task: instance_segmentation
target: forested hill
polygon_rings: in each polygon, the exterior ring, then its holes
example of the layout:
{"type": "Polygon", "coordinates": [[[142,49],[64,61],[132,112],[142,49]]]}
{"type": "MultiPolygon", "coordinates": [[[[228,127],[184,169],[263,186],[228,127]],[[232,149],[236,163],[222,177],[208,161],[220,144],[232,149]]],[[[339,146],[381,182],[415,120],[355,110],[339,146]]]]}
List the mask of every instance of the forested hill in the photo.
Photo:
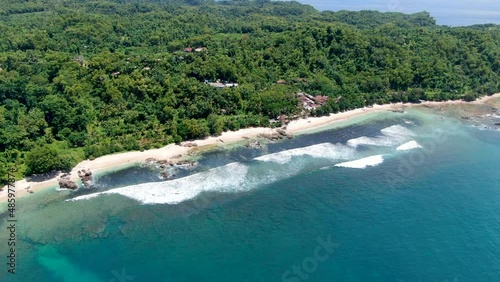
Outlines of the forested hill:
{"type": "Polygon", "coordinates": [[[366,11],[358,12],[318,12],[314,8],[296,2],[244,1],[148,1],[118,0],[114,1],[52,0],[25,1],[3,0],[0,9],[0,169],[16,164],[20,175],[69,168],[82,158],[92,158],[119,151],[145,149],[251,126],[268,126],[270,120],[282,114],[293,116],[304,112],[298,105],[297,92],[331,97],[324,105],[309,114],[318,115],[387,102],[472,98],[500,91],[500,27],[493,25],[453,28],[436,25],[434,19],[426,12],[410,15],[366,11]]]}

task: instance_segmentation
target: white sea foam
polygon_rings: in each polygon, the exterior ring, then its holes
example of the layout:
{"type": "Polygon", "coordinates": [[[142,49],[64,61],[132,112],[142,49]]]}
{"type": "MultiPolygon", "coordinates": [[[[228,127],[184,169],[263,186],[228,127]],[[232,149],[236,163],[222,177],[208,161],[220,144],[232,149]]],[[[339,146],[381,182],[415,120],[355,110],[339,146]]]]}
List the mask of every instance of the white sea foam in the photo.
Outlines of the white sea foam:
{"type": "MultiPolygon", "coordinates": [[[[66,201],[88,200],[105,194],[119,194],[138,201],[143,204],[176,204],[194,198],[204,192],[235,192],[244,191],[288,177],[292,176],[302,169],[302,165],[273,166],[259,165],[253,166],[240,163],[234,163],[173,180],[161,182],[146,183],[113,189],[107,191],[76,197],[66,201]],[[248,173],[251,166],[252,172],[248,173]]],[[[323,143],[310,146],[283,151],[254,158],[258,161],[284,164],[290,162],[293,157],[307,156],[332,160],[351,160],[355,157],[356,149],[342,144],[323,143]]],[[[380,155],[353,161],[346,162],[335,165],[344,167],[361,168],[378,165],[384,161],[380,155]]],[[[394,126],[385,129],[383,134],[392,134],[396,136],[407,134],[406,128],[394,126]]],[[[362,138],[358,140],[369,142],[362,138]]]]}
{"type": "Polygon", "coordinates": [[[86,200],[91,199],[97,197],[105,192],[99,192],[101,193],[96,193],[85,195],[80,196],[70,199],[69,199],[65,201],[69,201],[86,200]]]}
{"type": "Polygon", "coordinates": [[[62,188],[59,187],[59,188],[54,189],[59,192],[64,191],[74,191],[74,189],[62,188]]]}
{"type": "Polygon", "coordinates": [[[337,164],[334,166],[339,167],[354,168],[363,169],[369,166],[376,166],[382,163],[384,159],[383,159],[382,155],[374,155],[376,156],[372,156],[352,161],[337,164]]]}
{"type": "Polygon", "coordinates": [[[347,145],[355,148],[361,145],[365,145],[385,147],[390,147],[399,145],[406,140],[410,136],[414,136],[414,133],[410,130],[400,125],[392,125],[394,126],[387,127],[381,130],[382,135],[371,137],[362,136],[357,138],[351,139],[347,141],[347,145]]]}
{"type": "Polygon", "coordinates": [[[414,136],[415,134],[414,132],[407,128],[403,126],[399,125],[392,125],[394,126],[390,126],[383,129],[381,131],[384,135],[393,136],[414,136]]]}
{"type": "MultiPolygon", "coordinates": [[[[76,197],[66,201],[88,200],[102,195],[113,194],[119,194],[138,201],[143,204],[177,204],[187,200],[192,199],[204,192],[237,192],[250,190],[262,185],[271,183],[296,174],[303,168],[300,164],[296,165],[292,164],[284,166],[271,166],[261,163],[247,165],[240,163],[233,163],[221,167],[215,168],[185,177],[169,181],[138,184],[97,193],[76,197]]],[[[297,156],[311,156],[317,158],[325,158],[334,160],[346,160],[351,159],[356,149],[340,144],[325,143],[316,145],[284,151],[263,156],[255,159],[264,162],[272,162],[282,164],[291,161],[292,157],[297,156]]]]}
{"type": "Polygon", "coordinates": [[[409,150],[417,148],[421,148],[421,146],[414,140],[412,140],[397,147],[396,150],[401,151],[409,150]]]}
{"type": "Polygon", "coordinates": [[[399,143],[399,139],[397,139],[385,136],[370,137],[362,136],[362,137],[351,139],[347,141],[347,145],[348,145],[355,148],[361,145],[367,145],[385,147],[390,147],[395,145],[399,143]]]}
{"type": "Polygon", "coordinates": [[[292,157],[305,156],[310,156],[315,158],[336,159],[347,159],[351,158],[355,151],[351,148],[340,144],[322,143],[315,145],[293,149],[270,154],[255,158],[255,160],[267,162],[272,162],[276,163],[283,164],[287,163],[291,161],[292,157]]]}
{"type": "Polygon", "coordinates": [[[201,193],[207,191],[232,192],[241,191],[247,189],[247,177],[248,167],[240,163],[232,163],[221,167],[215,168],[185,177],[169,181],[162,182],[146,183],[113,189],[108,191],[97,193],[76,197],[66,201],[74,201],[91,199],[101,195],[110,194],[119,194],[138,201],[144,204],[176,204],[186,200],[192,199],[201,193]]]}

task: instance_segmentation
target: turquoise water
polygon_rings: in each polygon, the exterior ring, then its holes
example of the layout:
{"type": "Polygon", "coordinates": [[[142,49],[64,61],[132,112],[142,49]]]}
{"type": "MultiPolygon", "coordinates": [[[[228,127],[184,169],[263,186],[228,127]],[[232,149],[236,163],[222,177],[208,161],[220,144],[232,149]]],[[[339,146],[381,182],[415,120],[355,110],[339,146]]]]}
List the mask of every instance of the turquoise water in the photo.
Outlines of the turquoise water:
{"type": "MultiPolygon", "coordinates": [[[[0,281],[344,281],[500,281],[500,131],[471,126],[460,120],[423,111],[413,110],[405,114],[389,113],[378,114],[369,121],[339,127],[267,146],[261,150],[241,148],[209,153],[202,156],[199,167],[174,180],[163,182],[157,180],[157,170],[146,168],[131,168],[98,178],[98,188],[92,191],[53,193],[27,198],[20,202],[16,276],[7,274],[4,265],[0,273],[0,281]]],[[[5,242],[5,213],[1,218],[1,241],[5,242]]],[[[0,250],[4,255],[6,245],[2,243],[0,250]]]]}

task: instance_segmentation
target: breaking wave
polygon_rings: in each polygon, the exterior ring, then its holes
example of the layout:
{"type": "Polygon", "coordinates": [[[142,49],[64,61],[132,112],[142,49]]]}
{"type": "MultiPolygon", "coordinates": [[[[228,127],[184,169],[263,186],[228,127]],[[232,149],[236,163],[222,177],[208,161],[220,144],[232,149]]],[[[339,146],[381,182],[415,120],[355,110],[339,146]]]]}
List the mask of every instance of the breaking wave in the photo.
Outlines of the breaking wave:
{"type": "Polygon", "coordinates": [[[403,126],[399,125],[392,125],[394,126],[387,127],[381,130],[382,135],[374,137],[368,137],[364,136],[348,140],[347,145],[355,148],[361,145],[367,145],[385,147],[390,147],[399,145],[410,137],[416,135],[412,131],[403,126]]]}
{"type": "Polygon", "coordinates": [[[380,130],[384,135],[393,136],[414,136],[415,134],[414,132],[407,128],[403,126],[399,125],[392,125],[394,126],[390,126],[381,130],[380,130]]]}
{"type": "MultiPolygon", "coordinates": [[[[400,125],[395,125],[381,130],[382,135],[377,137],[362,137],[349,140],[346,145],[342,144],[323,143],[305,147],[287,150],[255,158],[253,162],[243,164],[239,162],[229,164],[194,174],[185,177],[167,181],[138,184],[80,196],[65,201],[75,201],[92,199],[102,195],[117,194],[133,199],[143,204],[177,204],[194,198],[204,192],[214,192],[233,193],[251,190],[259,186],[271,183],[293,176],[310,167],[301,160],[291,162],[292,158],[309,157],[337,162],[346,161],[335,165],[337,167],[342,167],[363,169],[370,166],[377,166],[384,161],[382,155],[377,155],[356,160],[352,160],[358,157],[356,147],[361,144],[367,144],[379,146],[387,146],[398,145],[406,141],[409,136],[414,136],[413,132],[400,125]]],[[[405,150],[419,146],[414,140],[399,146],[397,150],[405,150]]]]}
{"type": "Polygon", "coordinates": [[[354,149],[341,144],[322,143],[315,145],[293,149],[270,154],[255,158],[255,160],[267,162],[272,162],[276,163],[283,164],[287,163],[291,161],[292,157],[304,156],[308,156],[316,158],[333,159],[349,159],[354,155],[355,151],[354,149]]]}
{"type": "Polygon", "coordinates": [[[341,163],[334,165],[337,167],[356,168],[360,169],[364,169],[369,166],[376,166],[382,163],[383,163],[384,159],[383,159],[382,155],[374,155],[376,156],[372,156],[352,161],[341,163]]]}
{"type": "Polygon", "coordinates": [[[144,204],[176,204],[193,198],[205,191],[215,191],[224,192],[241,191],[248,187],[247,178],[248,167],[241,163],[232,163],[222,167],[214,168],[207,171],[191,175],[186,177],[164,182],[145,183],[118,188],[107,191],[76,197],[66,201],[74,201],[91,199],[101,195],[110,194],[119,194],[129,198],[134,199],[144,204]]]}
{"type": "Polygon", "coordinates": [[[421,148],[421,146],[414,140],[412,140],[397,147],[396,150],[401,151],[409,150],[417,148],[421,148]]]}
{"type": "Polygon", "coordinates": [[[391,138],[386,136],[370,137],[362,136],[362,137],[351,139],[347,141],[347,145],[348,145],[355,148],[361,145],[381,146],[382,147],[390,147],[398,144],[399,140],[391,138]]]}

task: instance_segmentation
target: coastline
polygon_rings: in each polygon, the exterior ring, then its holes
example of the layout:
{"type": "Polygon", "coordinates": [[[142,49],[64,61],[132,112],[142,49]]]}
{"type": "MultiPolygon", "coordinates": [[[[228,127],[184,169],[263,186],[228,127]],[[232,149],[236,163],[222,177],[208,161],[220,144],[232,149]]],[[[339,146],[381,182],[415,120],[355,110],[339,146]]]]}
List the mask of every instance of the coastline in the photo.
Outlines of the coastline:
{"type": "MultiPolygon", "coordinates": [[[[189,147],[173,144],[157,149],[119,153],[100,157],[93,160],[85,160],[76,165],[70,172],[70,180],[79,182],[78,171],[82,169],[90,169],[93,173],[113,169],[124,165],[144,162],[148,159],[153,158],[160,160],[171,159],[175,160],[187,156],[190,152],[203,150],[204,148],[216,146],[223,144],[239,142],[248,139],[256,138],[261,134],[268,134],[274,132],[272,128],[257,127],[225,132],[221,135],[216,137],[210,137],[200,140],[191,141],[188,143],[196,143],[197,147],[189,147]]],[[[468,104],[487,104],[489,100],[500,98],[500,92],[489,96],[484,96],[472,102],[466,102],[461,100],[445,101],[440,102],[426,101],[419,104],[406,104],[400,103],[379,105],[375,105],[321,117],[312,117],[291,121],[287,126],[287,131],[293,134],[297,134],[302,132],[327,126],[333,123],[347,120],[356,117],[372,113],[386,111],[400,111],[405,108],[424,107],[429,107],[433,108],[447,105],[468,104]]],[[[27,181],[26,178],[15,182],[16,198],[23,197],[29,194],[25,189],[28,187],[34,192],[58,186],[58,180],[61,174],[50,179],[39,182],[27,181]]],[[[7,190],[4,186],[4,190],[0,192],[0,204],[6,202],[7,198],[7,190]]]]}

